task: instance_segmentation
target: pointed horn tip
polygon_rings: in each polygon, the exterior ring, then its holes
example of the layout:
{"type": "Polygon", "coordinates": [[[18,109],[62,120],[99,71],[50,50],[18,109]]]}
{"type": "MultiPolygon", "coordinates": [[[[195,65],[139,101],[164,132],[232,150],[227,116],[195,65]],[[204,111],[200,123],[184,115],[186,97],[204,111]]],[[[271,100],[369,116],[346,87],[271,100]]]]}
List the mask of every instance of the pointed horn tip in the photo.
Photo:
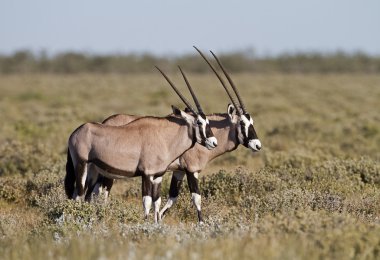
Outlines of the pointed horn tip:
{"type": "Polygon", "coordinates": [[[240,105],[240,106],[242,109],[244,115],[246,113],[246,109],[244,104],[236,87],[232,80],[228,74],[225,70],[223,65],[222,64],[219,60],[217,56],[210,50],[211,54],[212,54],[219,65],[223,72],[227,78],[237,97],[239,101],[240,105]]]}
{"type": "Polygon", "coordinates": [[[202,55],[203,57],[203,54],[201,50],[195,46],[193,46],[196,50],[196,51],[202,55]]]}
{"type": "Polygon", "coordinates": [[[210,52],[214,57],[218,62],[218,58],[215,53],[211,50],[209,50],[210,52]]]}
{"type": "Polygon", "coordinates": [[[190,84],[187,79],[186,74],[185,76],[184,70],[183,72],[181,68],[178,64],[178,67],[183,77],[190,92],[192,96],[197,108],[199,113],[203,113],[202,107],[201,106],[198,100],[198,99],[194,93],[192,88],[190,84]]]}

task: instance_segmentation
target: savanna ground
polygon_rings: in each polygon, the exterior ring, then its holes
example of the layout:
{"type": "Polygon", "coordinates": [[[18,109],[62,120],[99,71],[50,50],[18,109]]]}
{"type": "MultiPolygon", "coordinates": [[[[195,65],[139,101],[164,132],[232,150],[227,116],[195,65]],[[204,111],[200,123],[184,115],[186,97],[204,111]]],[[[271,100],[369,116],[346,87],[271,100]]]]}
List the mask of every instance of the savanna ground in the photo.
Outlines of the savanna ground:
{"type": "MultiPolygon", "coordinates": [[[[0,259],[45,259],[49,258],[70,259],[155,259],[159,258],[178,259],[264,259],[380,259],[380,75],[331,75],[233,74],[234,78],[242,93],[248,109],[254,117],[256,129],[263,145],[263,150],[255,154],[242,147],[213,161],[201,175],[202,203],[205,225],[196,225],[196,213],[185,184],[177,205],[172,208],[159,226],[155,226],[152,219],[147,223],[143,221],[139,178],[116,182],[107,205],[100,199],[92,204],[70,201],[64,196],[63,181],[65,173],[66,142],[71,132],[83,122],[100,121],[114,113],[165,115],[171,112],[170,104],[182,105],[177,97],[158,74],[135,75],[106,74],[58,75],[0,75],[0,259]]],[[[199,95],[206,112],[225,112],[228,100],[214,75],[188,74],[189,79],[199,95]]],[[[163,196],[165,204],[171,173],[164,177],[163,196]]],[[[184,91],[182,79],[177,75],[170,75],[184,91]]]]}

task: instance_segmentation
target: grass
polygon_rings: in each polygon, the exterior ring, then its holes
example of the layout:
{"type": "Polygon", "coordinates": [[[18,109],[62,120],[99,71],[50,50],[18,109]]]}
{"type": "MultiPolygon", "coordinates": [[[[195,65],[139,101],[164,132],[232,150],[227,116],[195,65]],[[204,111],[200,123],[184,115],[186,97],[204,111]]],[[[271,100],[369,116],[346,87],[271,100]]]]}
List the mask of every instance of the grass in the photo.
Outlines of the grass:
{"type": "MultiPolygon", "coordinates": [[[[65,197],[63,189],[66,143],[71,132],[85,121],[99,121],[115,113],[162,115],[170,113],[170,103],[184,107],[159,75],[120,75],[84,74],[67,76],[51,75],[12,75],[0,77],[0,168],[0,257],[6,259],[43,259],[47,258],[78,259],[108,258],[151,259],[164,258],[205,259],[306,259],[378,259],[380,255],[380,122],[380,75],[283,75],[279,74],[267,75],[237,74],[233,77],[243,95],[247,108],[254,117],[255,126],[264,149],[254,154],[242,147],[213,161],[201,175],[202,204],[206,223],[202,226],[196,225],[196,212],[191,203],[187,186],[183,190],[178,202],[171,210],[160,226],[153,225],[153,219],[146,223],[142,218],[140,179],[117,181],[107,205],[101,199],[91,204],[69,201],[65,197]]],[[[189,74],[189,78],[199,96],[206,112],[225,112],[229,101],[213,75],[189,74]]],[[[170,174],[166,174],[163,185],[164,202],[168,190],[170,174]]],[[[179,75],[170,75],[182,90],[186,90],[179,75]]]]}

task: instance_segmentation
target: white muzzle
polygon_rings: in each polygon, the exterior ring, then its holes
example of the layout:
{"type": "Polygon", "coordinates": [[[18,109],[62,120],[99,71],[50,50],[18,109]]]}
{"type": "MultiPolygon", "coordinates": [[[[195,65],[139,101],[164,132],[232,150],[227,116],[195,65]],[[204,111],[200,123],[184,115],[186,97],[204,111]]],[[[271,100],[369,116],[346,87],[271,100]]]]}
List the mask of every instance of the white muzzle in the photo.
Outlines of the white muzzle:
{"type": "Polygon", "coordinates": [[[217,139],[214,137],[211,137],[207,138],[205,142],[206,146],[206,148],[210,150],[216,147],[217,145],[217,139]]]}
{"type": "Polygon", "coordinates": [[[259,151],[261,148],[261,143],[259,139],[252,139],[254,140],[250,140],[248,144],[249,148],[253,150],[254,151],[259,151]]]}

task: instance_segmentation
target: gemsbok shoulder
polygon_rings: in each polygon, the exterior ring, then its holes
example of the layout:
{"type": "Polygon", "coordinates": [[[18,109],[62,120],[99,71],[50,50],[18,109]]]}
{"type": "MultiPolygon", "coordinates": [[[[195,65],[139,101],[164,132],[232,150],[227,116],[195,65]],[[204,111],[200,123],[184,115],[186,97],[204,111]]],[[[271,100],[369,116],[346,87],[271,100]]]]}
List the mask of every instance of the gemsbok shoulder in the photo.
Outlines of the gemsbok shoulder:
{"type": "MultiPolygon", "coordinates": [[[[163,117],[142,117],[127,125],[121,126],[112,126],[96,123],[86,123],[75,130],[69,138],[65,182],[65,190],[68,197],[76,199],[84,195],[87,175],[89,165],[93,166],[98,173],[109,178],[126,178],[140,176],[144,179],[142,190],[145,218],[147,218],[153,200],[155,208],[159,209],[160,199],[159,190],[153,189],[153,185],[158,186],[161,182],[162,176],[167,170],[169,165],[181,155],[197,143],[209,149],[217,147],[217,140],[214,136],[209,125],[209,121],[201,109],[200,104],[196,101],[198,112],[194,110],[190,104],[165,74],[157,68],[169,83],[191,112],[189,113],[172,106],[174,115],[163,117]]],[[[159,220],[158,209],[155,215],[155,223],[159,220]]],[[[180,70],[187,83],[186,75],[180,70]]]]}
{"type": "MultiPolygon", "coordinates": [[[[201,198],[199,186],[198,175],[206,166],[208,162],[225,153],[235,150],[240,144],[255,152],[261,150],[261,143],[257,136],[254,126],[253,118],[247,111],[236,86],[218,58],[213,52],[211,52],[226,77],[238,99],[239,106],[231,94],[223,79],[218,73],[202,52],[194,46],[216,75],[230,99],[232,103],[228,105],[226,113],[207,115],[210,121],[210,125],[213,132],[218,141],[218,147],[212,150],[207,150],[202,146],[197,144],[182,155],[170,165],[169,169],[173,170],[169,193],[169,198],[165,206],[159,213],[161,218],[176,201],[179,194],[184,176],[186,173],[189,188],[193,203],[197,210],[198,218],[199,222],[203,222],[201,211],[201,198]]],[[[128,124],[139,118],[139,116],[121,114],[117,114],[109,117],[103,121],[103,124],[116,126],[128,124]]],[[[99,176],[96,183],[96,190],[100,189],[106,191],[105,196],[107,196],[111,189],[113,182],[114,181],[103,176],[99,176]]],[[[89,197],[92,189],[89,189],[89,197]]]]}

